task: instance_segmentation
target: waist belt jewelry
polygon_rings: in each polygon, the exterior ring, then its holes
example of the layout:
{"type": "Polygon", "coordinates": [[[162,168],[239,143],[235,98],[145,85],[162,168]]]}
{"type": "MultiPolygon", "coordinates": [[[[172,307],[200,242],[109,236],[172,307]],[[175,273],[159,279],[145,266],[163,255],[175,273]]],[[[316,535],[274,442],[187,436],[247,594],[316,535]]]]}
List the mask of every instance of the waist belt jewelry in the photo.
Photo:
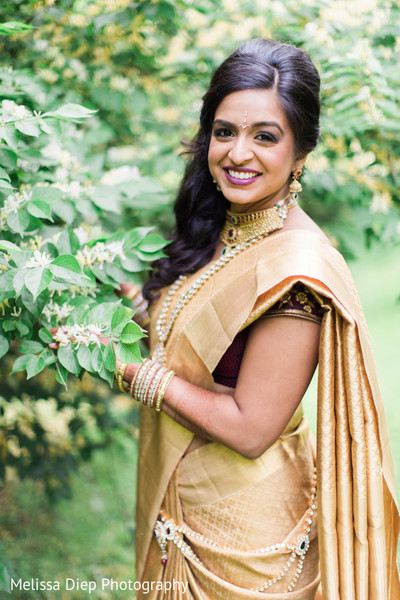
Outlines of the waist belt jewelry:
{"type": "MultiPolygon", "coordinates": [[[[167,542],[173,542],[184,556],[204,566],[202,562],[193,551],[190,545],[184,541],[184,537],[194,541],[198,540],[211,547],[217,548],[231,553],[235,552],[242,555],[251,554],[269,554],[281,549],[287,550],[291,554],[279,573],[266,581],[259,587],[251,588],[252,591],[263,592],[284,578],[291,575],[287,590],[289,592],[293,590],[302,571],[305,559],[310,543],[309,535],[316,507],[316,487],[314,483],[309,499],[308,508],[305,515],[304,531],[296,539],[293,543],[283,542],[264,547],[246,551],[240,551],[222,545],[188,528],[179,526],[170,518],[165,515],[164,511],[160,511],[160,516],[155,525],[154,532],[156,539],[161,551],[161,562],[164,566],[168,561],[167,542]],[[290,567],[296,567],[293,575],[294,569],[290,567]]],[[[314,469],[314,482],[316,478],[316,473],[314,469]]]]}

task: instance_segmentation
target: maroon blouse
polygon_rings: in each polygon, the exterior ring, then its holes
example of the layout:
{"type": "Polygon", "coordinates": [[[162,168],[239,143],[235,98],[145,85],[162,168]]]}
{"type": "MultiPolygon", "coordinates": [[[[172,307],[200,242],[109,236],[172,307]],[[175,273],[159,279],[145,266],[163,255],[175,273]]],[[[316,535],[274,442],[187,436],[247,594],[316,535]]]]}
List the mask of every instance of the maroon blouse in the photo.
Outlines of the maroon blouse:
{"type": "MultiPolygon", "coordinates": [[[[265,318],[279,316],[293,316],[307,319],[319,323],[322,321],[323,310],[313,294],[304,284],[298,282],[274,305],[259,318],[265,318]]],[[[233,388],[237,387],[236,385],[249,331],[249,326],[238,333],[216,367],[213,373],[214,382],[233,388]]]]}

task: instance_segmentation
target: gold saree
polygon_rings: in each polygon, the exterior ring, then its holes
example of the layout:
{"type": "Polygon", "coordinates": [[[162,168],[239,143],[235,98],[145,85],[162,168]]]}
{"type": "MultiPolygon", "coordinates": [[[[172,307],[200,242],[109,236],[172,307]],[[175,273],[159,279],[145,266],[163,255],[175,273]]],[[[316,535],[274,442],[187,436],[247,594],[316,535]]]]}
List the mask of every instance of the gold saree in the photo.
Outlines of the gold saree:
{"type": "MultiPolygon", "coordinates": [[[[299,568],[298,555],[284,572],[291,547],[308,528],[310,545],[298,578],[289,595],[294,600],[314,600],[318,584],[318,553],[323,600],[400,600],[400,587],[396,562],[396,546],[399,530],[399,518],[387,428],[366,326],[351,276],[340,254],[315,233],[298,230],[273,235],[243,252],[207,281],[178,316],[166,347],[168,366],[183,378],[207,389],[213,389],[212,371],[239,331],[254,321],[298,281],[307,285],[323,303],[325,311],[321,329],[318,385],[317,468],[318,540],[316,528],[316,509],[309,514],[314,462],[312,443],[299,406],[281,437],[257,460],[246,459],[217,443],[211,443],[185,455],[193,435],[164,414],[142,408],[138,484],[137,527],[137,578],[143,582],[182,582],[186,586],[157,588],[142,597],[203,600],[267,597],[271,600],[287,598],[288,586],[299,568]],[[174,524],[186,532],[181,545],[168,542],[168,564],[161,565],[161,553],[153,533],[161,508],[174,524]],[[261,592],[253,589],[273,580],[277,580],[261,592]]],[[[204,271],[205,267],[185,282],[181,294],[204,271]]],[[[152,317],[153,326],[162,305],[163,296],[154,307],[152,317]]]]}

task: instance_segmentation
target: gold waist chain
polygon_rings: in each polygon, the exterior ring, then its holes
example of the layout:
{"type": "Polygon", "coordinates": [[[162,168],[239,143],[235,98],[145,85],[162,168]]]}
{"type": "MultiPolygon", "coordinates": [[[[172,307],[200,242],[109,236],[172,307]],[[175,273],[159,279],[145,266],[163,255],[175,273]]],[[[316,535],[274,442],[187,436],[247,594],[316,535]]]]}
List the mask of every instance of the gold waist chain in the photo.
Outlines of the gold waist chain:
{"type": "Polygon", "coordinates": [[[304,523],[304,530],[293,543],[283,542],[260,548],[240,551],[223,545],[210,539],[205,536],[186,527],[180,527],[162,511],[155,525],[154,532],[156,539],[161,551],[161,562],[164,566],[168,562],[167,543],[172,542],[182,553],[185,557],[205,566],[194,552],[191,546],[186,542],[185,538],[190,542],[200,541],[212,548],[217,548],[230,554],[235,553],[239,555],[269,555],[283,549],[290,554],[280,571],[276,575],[257,587],[251,588],[251,591],[263,592],[284,578],[291,577],[286,592],[291,592],[295,586],[303,569],[305,558],[310,545],[309,535],[313,521],[313,517],[316,511],[316,469],[314,469],[314,479],[304,523]]]}

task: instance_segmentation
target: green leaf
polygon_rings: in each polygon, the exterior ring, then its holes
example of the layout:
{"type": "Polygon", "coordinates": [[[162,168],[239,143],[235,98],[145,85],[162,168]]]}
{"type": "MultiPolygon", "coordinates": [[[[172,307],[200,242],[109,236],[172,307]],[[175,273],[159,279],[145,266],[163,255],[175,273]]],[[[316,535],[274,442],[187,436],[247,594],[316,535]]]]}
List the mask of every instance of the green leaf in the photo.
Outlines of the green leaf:
{"type": "Polygon", "coordinates": [[[136,247],[143,252],[149,253],[153,253],[159,251],[167,245],[166,241],[160,237],[154,234],[146,235],[146,238],[142,242],[138,243],[140,244],[136,247]]]}
{"type": "Polygon", "coordinates": [[[3,328],[5,332],[14,331],[17,327],[17,323],[14,317],[10,319],[7,319],[2,322],[3,328]]]}
{"type": "Polygon", "coordinates": [[[9,241],[4,240],[0,240],[0,250],[13,250],[18,252],[22,251],[21,250],[18,246],[13,243],[9,241]]]}
{"type": "Polygon", "coordinates": [[[145,337],[145,335],[141,328],[137,324],[133,322],[128,322],[125,326],[122,331],[120,341],[124,344],[131,344],[136,342],[141,338],[145,337]]]}
{"type": "Polygon", "coordinates": [[[22,353],[25,354],[35,354],[42,351],[44,349],[43,345],[39,342],[32,340],[26,340],[19,346],[18,350],[22,353]]]}
{"type": "Polygon", "coordinates": [[[140,259],[147,262],[153,262],[157,260],[166,256],[164,252],[161,250],[157,252],[148,253],[137,250],[137,254],[140,259]]]}
{"type": "Polygon", "coordinates": [[[38,267],[39,268],[28,269],[28,272],[25,277],[25,284],[27,288],[31,293],[35,301],[37,296],[47,288],[53,279],[53,275],[48,268],[38,267]]]}
{"type": "Polygon", "coordinates": [[[114,370],[110,371],[111,370],[106,369],[105,365],[102,362],[99,372],[100,377],[104,380],[108,382],[111,388],[113,387],[114,379],[114,370]]]}
{"type": "Polygon", "coordinates": [[[7,214],[7,223],[10,229],[14,232],[23,235],[26,230],[29,226],[30,222],[30,218],[29,214],[25,208],[22,208],[18,210],[7,214]]]}
{"type": "Polygon", "coordinates": [[[57,357],[53,354],[49,348],[47,348],[41,355],[45,362],[46,367],[50,365],[55,363],[57,361],[57,357]]]}
{"type": "Polygon", "coordinates": [[[31,201],[42,201],[47,203],[59,200],[64,194],[61,190],[54,186],[46,186],[36,185],[32,190],[31,201]]]}
{"type": "Polygon", "coordinates": [[[113,263],[109,263],[104,265],[104,271],[106,272],[107,276],[113,279],[116,285],[120,283],[130,283],[132,278],[130,273],[125,272],[122,268],[118,266],[113,263]]]}
{"type": "Polygon", "coordinates": [[[54,213],[61,219],[66,223],[71,224],[74,220],[76,215],[76,211],[72,203],[68,200],[60,199],[55,202],[52,208],[54,213]]]}
{"type": "Polygon", "coordinates": [[[111,322],[111,327],[113,335],[120,335],[125,326],[132,318],[134,311],[124,306],[120,306],[116,311],[113,316],[111,322]]]}
{"type": "Polygon", "coordinates": [[[125,253],[126,259],[121,261],[121,262],[123,269],[129,272],[139,272],[143,270],[143,263],[142,263],[134,252],[128,252],[126,254],[125,253]]]}
{"type": "Polygon", "coordinates": [[[15,123],[15,128],[24,134],[30,136],[34,137],[38,137],[41,132],[36,120],[31,120],[25,119],[27,120],[20,120],[15,123]]]}
{"type": "Polygon", "coordinates": [[[24,319],[18,319],[17,323],[16,324],[16,328],[18,331],[21,337],[26,337],[29,333],[31,329],[30,328],[30,323],[24,319]]]}
{"type": "Polygon", "coordinates": [[[89,347],[85,346],[86,345],[81,345],[78,350],[77,355],[78,361],[82,368],[83,368],[90,373],[91,371],[92,373],[92,353],[89,347]]]}
{"type": "Polygon", "coordinates": [[[91,351],[91,359],[92,369],[96,374],[100,371],[102,363],[102,356],[100,348],[98,346],[94,346],[92,350],[91,351]]]}
{"type": "Polygon", "coordinates": [[[33,256],[33,252],[19,249],[19,251],[15,251],[14,249],[10,248],[8,252],[13,262],[14,262],[17,267],[25,267],[27,260],[33,256]]]}
{"type": "Polygon", "coordinates": [[[14,21],[8,21],[10,22],[1,23],[0,26],[0,34],[4,35],[8,35],[13,33],[22,32],[24,31],[33,29],[33,26],[22,22],[14,21]]]}
{"type": "Polygon", "coordinates": [[[25,282],[25,278],[29,271],[29,269],[27,268],[21,268],[14,270],[11,272],[13,276],[13,288],[16,294],[17,299],[22,292],[24,288],[25,282]]]}
{"type": "Polygon", "coordinates": [[[64,386],[67,390],[67,384],[68,372],[58,361],[56,371],[56,378],[57,382],[64,386]]]}
{"type": "Polygon", "coordinates": [[[155,228],[153,227],[138,227],[130,231],[129,231],[125,238],[126,240],[126,247],[131,248],[136,246],[143,241],[146,236],[155,228]]]}
{"type": "Polygon", "coordinates": [[[62,366],[64,366],[69,372],[73,373],[76,377],[79,375],[81,368],[78,360],[71,345],[69,343],[67,346],[63,346],[58,349],[57,355],[58,359],[62,366]]]}
{"type": "Polygon", "coordinates": [[[100,302],[89,310],[85,316],[85,323],[97,323],[107,325],[111,322],[113,316],[120,305],[120,301],[116,302],[100,302]]]}
{"type": "Polygon", "coordinates": [[[0,149],[0,164],[5,168],[12,170],[16,169],[17,165],[17,154],[11,150],[10,150],[6,148],[2,148],[4,149],[0,149]]]}
{"type": "Polygon", "coordinates": [[[34,356],[29,359],[29,360],[27,364],[26,363],[27,379],[29,379],[36,375],[40,372],[45,368],[45,362],[42,356],[34,356]]]}
{"type": "Polygon", "coordinates": [[[0,274],[0,288],[1,292],[9,294],[12,294],[14,289],[13,287],[14,273],[14,269],[8,271],[3,274],[0,274]]]}
{"type": "Polygon", "coordinates": [[[0,168],[0,178],[4,180],[11,181],[10,177],[6,171],[1,167],[0,168]]]}
{"type": "Polygon", "coordinates": [[[114,345],[111,341],[103,350],[102,352],[103,358],[103,363],[106,369],[114,373],[116,369],[116,361],[114,345]]]}
{"type": "Polygon", "coordinates": [[[7,338],[1,335],[0,336],[0,358],[4,356],[7,352],[9,348],[9,342],[7,338]]]}
{"type": "Polygon", "coordinates": [[[89,109],[81,105],[80,104],[69,104],[65,104],[55,111],[49,112],[41,116],[46,117],[52,117],[63,120],[73,120],[71,121],[79,120],[91,117],[98,111],[96,110],[89,109]]]}
{"type": "Polygon", "coordinates": [[[88,281],[89,279],[83,272],[76,258],[71,255],[65,254],[57,257],[51,264],[49,268],[53,275],[62,280],[71,283],[79,284],[83,284],[85,280],[88,281]]]}
{"type": "Polygon", "coordinates": [[[39,337],[43,342],[43,343],[48,344],[52,343],[54,341],[52,333],[46,328],[45,329],[44,327],[40,329],[38,333],[39,337]]]}
{"type": "Polygon", "coordinates": [[[57,241],[57,248],[61,254],[76,254],[80,247],[80,244],[78,238],[74,232],[68,227],[66,227],[58,238],[57,241]]]}
{"type": "MultiPolygon", "coordinates": [[[[19,142],[19,135],[14,126],[11,123],[10,125],[0,126],[0,140],[3,139],[7,145],[16,150],[19,142]]],[[[9,167],[11,166],[6,164],[2,162],[3,165],[9,167]]]]}
{"type": "Polygon", "coordinates": [[[6,190],[12,193],[13,187],[9,182],[4,180],[5,179],[0,179],[0,187],[2,190],[6,190]]]}
{"type": "Polygon", "coordinates": [[[34,357],[34,355],[25,355],[17,358],[14,363],[13,366],[11,373],[12,374],[26,369],[27,364],[32,357],[34,357]]]}
{"type": "Polygon", "coordinates": [[[101,268],[97,265],[92,265],[91,269],[95,277],[101,281],[102,283],[110,285],[114,287],[115,287],[115,281],[106,274],[105,270],[101,268]]]}
{"type": "Polygon", "coordinates": [[[141,356],[139,347],[137,343],[127,345],[119,342],[116,348],[116,354],[118,359],[122,362],[129,364],[137,362],[142,362],[142,358],[141,356]]]}
{"type": "Polygon", "coordinates": [[[42,219],[47,219],[53,221],[50,207],[47,203],[40,200],[31,200],[27,205],[27,209],[30,214],[35,217],[42,219]]]}
{"type": "Polygon", "coordinates": [[[43,290],[37,297],[35,300],[30,292],[25,286],[22,291],[21,299],[24,305],[31,314],[40,319],[44,307],[48,302],[50,297],[50,293],[48,289],[43,290]]]}
{"type": "Polygon", "coordinates": [[[56,266],[62,269],[68,270],[77,273],[82,274],[82,270],[80,265],[75,257],[69,254],[64,254],[59,256],[53,261],[51,266],[56,266]]]}

